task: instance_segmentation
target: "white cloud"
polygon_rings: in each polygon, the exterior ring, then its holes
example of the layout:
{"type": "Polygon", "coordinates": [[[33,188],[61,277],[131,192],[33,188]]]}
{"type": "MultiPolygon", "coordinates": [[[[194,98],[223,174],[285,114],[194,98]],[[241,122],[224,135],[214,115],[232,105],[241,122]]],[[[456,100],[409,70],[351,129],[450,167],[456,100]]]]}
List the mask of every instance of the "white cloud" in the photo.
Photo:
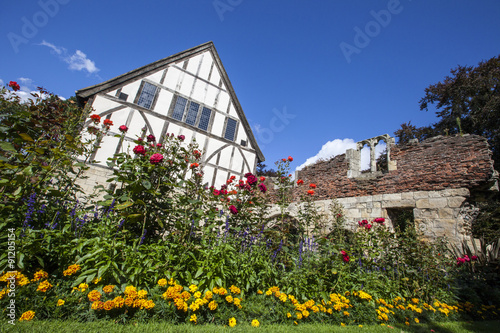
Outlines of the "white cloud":
{"type": "Polygon", "coordinates": [[[60,55],[63,53],[65,53],[68,51],[64,48],[59,48],[54,45],[54,44],[47,42],[44,40],[38,45],[45,46],[46,46],[50,48],[56,53],[60,55]]]}
{"type": "Polygon", "coordinates": [[[90,74],[96,74],[99,70],[96,66],[94,61],[88,59],[86,54],[80,50],[76,50],[74,54],[69,54],[66,48],[62,47],[58,47],[53,44],[43,40],[43,42],[37,45],[49,47],[53,52],[53,53],[57,54],[60,59],[68,64],[70,70],[86,71],[90,74]]]}
{"type": "MultiPolygon", "coordinates": [[[[356,143],[353,139],[347,138],[342,139],[336,139],[332,141],[325,143],[317,154],[313,156],[308,158],[304,163],[296,168],[296,171],[303,169],[304,167],[315,163],[321,159],[329,159],[335,156],[340,155],[345,153],[347,149],[356,149],[356,143]]],[[[361,150],[361,169],[364,170],[369,168],[370,154],[368,147],[366,147],[361,150]]],[[[386,147],[385,143],[382,140],[375,148],[376,157],[380,156],[386,147]]]]}

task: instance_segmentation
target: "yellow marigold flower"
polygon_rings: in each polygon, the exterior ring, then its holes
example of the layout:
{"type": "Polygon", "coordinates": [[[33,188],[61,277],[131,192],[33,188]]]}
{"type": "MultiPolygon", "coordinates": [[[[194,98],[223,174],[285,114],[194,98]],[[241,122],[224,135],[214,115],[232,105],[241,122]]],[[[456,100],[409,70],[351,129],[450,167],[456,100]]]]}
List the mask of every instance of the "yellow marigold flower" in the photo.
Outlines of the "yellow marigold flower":
{"type": "Polygon", "coordinates": [[[48,277],[48,273],[42,270],[38,270],[34,275],[34,279],[32,280],[37,281],[43,279],[47,279],[48,277]]]}
{"type": "Polygon", "coordinates": [[[287,314],[287,318],[290,318],[292,316],[291,313],[288,312],[287,314]]]}
{"type": "Polygon", "coordinates": [[[133,286],[127,286],[125,289],[124,294],[129,295],[130,293],[134,293],[137,292],[136,288],[133,286]]]}
{"type": "Polygon", "coordinates": [[[362,299],[368,300],[368,301],[372,300],[372,296],[367,293],[363,291],[359,291],[359,297],[362,299]]]}
{"type": "Polygon", "coordinates": [[[213,295],[214,294],[210,291],[206,291],[204,297],[206,300],[212,299],[213,295]]]}
{"type": "Polygon", "coordinates": [[[362,325],[358,325],[358,327],[362,328],[364,326],[362,325]]]}
{"type": "Polygon", "coordinates": [[[343,314],[345,316],[350,316],[350,313],[348,311],[344,311],[343,314]]]}
{"type": "Polygon", "coordinates": [[[229,288],[230,290],[233,294],[239,294],[241,292],[240,288],[237,287],[233,285],[229,288]]]}
{"type": "Polygon", "coordinates": [[[115,308],[119,308],[123,307],[123,306],[125,303],[125,301],[122,296],[118,296],[113,299],[113,300],[115,307],[115,308]]]}
{"type": "Polygon", "coordinates": [[[114,302],[111,300],[107,300],[109,301],[104,302],[103,309],[104,307],[104,310],[108,311],[112,310],[114,306],[114,302]]]}
{"type": "Polygon", "coordinates": [[[227,294],[227,290],[226,289],[221,287],[220,289],[219,287],[218,294],[221,296],[223,296],[227,294]]]}
{"type": "Polygon", "coordinates": [[[197,317],[196,314],[192,314],[194,315],[191,315],[190,320],[191,321],[195,323],[196,325],[197,321],[197,317]]]}
{"type": "Polygon", "coordinates": [[[229,295],[225,298],[228,303],[232,303],[233,301],[233,297],[230,295],[229,295]]]}
{"type": "Polygon", "coordinates": [[[20,278],[21,279],[15,282],[20,286],[24,286],[30,283],[30,281],[27,277],[23,276],[20,278]]]}
{"type": "Polygon", "coordinates": [[[297,325],[298,325],[297,321],[294,321],[294,324],[297,325]]]}
{"type": "Polygon", "coordinates": [[[234,298],[234,301],[233,301],[236,306],[239,306],[241,302],[242,301],[238,298],[234,298]]]}
{"type": "Polygon", "coordinates": [[[147,310],[148,310],[152,309],[155,305],[155,303],[151,300],[146,300],[143,304],[144,308],[147,310]]]}
{"type": "Polygon", "coordinates": [[[267,290],[265,294],[268,296],[272,295],[272,291],[271,290],[267,290]]]}
{"type": "Polygon", "coordinates": [[[4,289],[0,291],[0,300],[4,297],[7,292],[7,289],[4,288],[4,289]]]}
{"type": "Polygon", "coordinates": [[[102,277],[97,277],[99,278],[94,278],[92,282],[92,283],[97,284],[102,280],[102,277]]]}
{"type": "Polygon", "coordinates": [[[88,284],[85,283],[81,283],[81,285],[80,283],[77,289],[78,290],[82,292],[84,292],[89,288],[88,284]]]}
{"type": "Polygon", "coordinates": [[[186,300],[189,300],[191,296],[191,295],[188,291],[184,291],[183,293],[182,291],[181,297],[186,300]]]}
{"type": "Polygon", "coordinates": [[[40,282],[36,291],[38,291],[45,292],[51,288],[52,288],[52,285],[46,280],[41,282],[40,282]]]}
{"type": "Polygon", "coordinates": [[[142,299],[145,298],[146,298],[147,294],[148,294],[146,290],[141,290],[136,294],[138,294],[138,298],[142,299]]]}
{"type": "Polygon", "coordinates": [[[208,306],[210,310],[215,310],[217,307],[217,302],[215,301],[211,301],[208,306]]]}
{"type": "Polygon", "coordinates": [[[35,314],[35,312],[30,310],[23,313],[20,318],[19,321],[30,321],[34,318],[35,314]]]}
{"type": "Polygon", "coordinates": [[[59,299],[57,303],[57,306],[61,306],[65,304],[65,301],[61,299],[59,299]]]}
{"type": "Polygon", "coordinates": [[[419,319],[417,318],[414,319],[416,323],[419,323],[419,319]]]}
{"type": "Polygon", "coordinates": [[[320,311],[319,307],[315,305],[316,306],[311,307],[311,310],[316,313],[320,311]]]}
{"type": "Polygon", "coordinates": [[[89,301],[93,302],[98,301],[101,299],[101,295],[99,291],[95,290],[92,290],[87,296],[89,300],[89,301]]]}
{"type": "Polygon", "coordinates": [[[283,302],[286,302],[287,300],[287,295],[285,293],[281,293],[279,297],[279,300],[283,302]]]}
{"type": "Polygon", "coordinates": [[[103,292],[107,293],[111,293],[114,290],[115,286],[116,285],[108,285],[104,287],[103,288],[103,292]]]}
{"type": "Polygon", "coordinates": [[[262,290],[259,289],[257,292],[257,294],[263,294],[262,290]]]}
{"type": "Polygon", "coordinates": [[[192,285],[189,286],[190,291],[193,293],[197,291],[198,289],[197,285],[192,284],[192,285]]]}
{"type": "Polygon", "coordinates": [[[196,298],[201,298],[201,293],[202,292],[198,291],[196,292],[195,292],[193,296],[196,298]]]}
{"type": "Polygon", "coordinates": [[[329,307],[326,311],[327,313],[332,314],[333,312],[334,311],[330,308],[329,307]]]}
{"type": "Polygon", "coordinates": [[[103,302],[101,302],[97,300],[96,302],[95,300],[92,304],[91,309],[93,310],[97,310],[102,309],[102,305],[101,303],[103,302]]]}
{"type": "Polygon", "coordinates": [[[176,281],[172,278],[171,278],[168,283],[168,284],[174,286],[172,285],[176,285],[176,281]]]}
{"type": "Polygon", "coordinates": [[[255,320],[252,320],[251,325],[253,327],[259,327],[260,324],[258,320],[257,319],[253,319],[255,320]]]}
{"type": "Polygon", "coordinates": [[[232,327],[236,326],[236,319],[233,317],[229,319],[229,326],[232,327]]]}
{"type": "Polygon", "coordinates": [[[158,282],[158,285],[162,287],[165,287],[168,283],[168,281],[167,280],[163,278],[164,279],[160,279],[158,282]]]}
{"type": "Polygon", "coordinates": [[[302,312],[303,317],[307,318],[309,315],[310,314],[309,311],[305,310],[303,311],[302,312]]]}
{"type": "Polygon", "coordinates": [[[66,276],[70,276],[74,274],[81,269],[80,265],[76,264],[69,266],[67,270],[63,271],[63,275],[66,276]]]}
{"type": "Polygon", "coordinates": [[[298,320],[302,319],[303,316],[301,312],[297,312],[296,315],[297,319],[300,319],[298,320]]]}
{"type": "Polygon", "coordinates": [[[413,298],[411,299],[413,303],[418,304],[419,300],[418,298],[413,298]]]}
{"type": "Polygon", "coordinates": [[[343,323],[339,324],[343,327],[347,326],[343,323]]]}
{"type": "Polygon", "coordinates": [[[132,307],[134,303],[134,298],[127,297],[124,302],[124,304],[128,307],[132,307]]]}

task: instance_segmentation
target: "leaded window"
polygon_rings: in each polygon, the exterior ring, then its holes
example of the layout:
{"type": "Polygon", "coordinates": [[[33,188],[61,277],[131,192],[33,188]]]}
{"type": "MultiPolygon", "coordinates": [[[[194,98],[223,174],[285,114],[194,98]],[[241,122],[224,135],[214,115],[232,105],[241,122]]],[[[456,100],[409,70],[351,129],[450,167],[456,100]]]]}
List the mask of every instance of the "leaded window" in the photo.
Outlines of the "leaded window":
{"type": "Polygon", "coordinates": [[[206,131],[208,130],[208,126],[210,121],[212,111],[209,109],[205,107],[204,106],[200,117],[198,128],[199,128],[206,131]]]}
{"type": "Polygon", "coordinates": [[[234,141],[234,138],[236,130],[236,126],[237,122],[235,119],[229,118],[227,120],[226,128],[225,132],[224,137],[225,138],[231,141],[234,141]]]}
{"type": "Polygon", "coordinates": [[[171,117],[177,120],[182,121],[182,120],[184,113],[185,108],[187,103],[187,101],[185,98],[178,96],[177,95],[176,103],[171,117]]]}
{"type": "Polygon", "coordinates": [[[138,105],[143,107],[147,109],[150,109],[157,91],[157,87],[154,85],[147,82],[145,82],[142,88],[140,96],[137,103],[138,105]]]}
{"type": "Polygon", "coordinates": [[[189,108],[187,116],[185,122],[190,125],[194,126],[196,122],[199,108],[200,105],[196,103],[192,102],[191,101],[189,108]]]}

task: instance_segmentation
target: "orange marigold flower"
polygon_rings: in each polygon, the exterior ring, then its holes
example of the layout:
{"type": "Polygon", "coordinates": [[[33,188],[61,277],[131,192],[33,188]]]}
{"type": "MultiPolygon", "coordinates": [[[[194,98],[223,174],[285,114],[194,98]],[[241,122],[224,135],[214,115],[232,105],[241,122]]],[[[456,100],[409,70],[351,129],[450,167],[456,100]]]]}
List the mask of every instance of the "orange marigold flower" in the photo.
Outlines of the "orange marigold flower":
{"type": "Polygon", "coordinates": [[[20,321],[30,321],[34,318],[35,314],[35,312],[30,310],[31,311],[24,312],[21,316],[19,320],[20,321]]]}
{"type": "Polygon", "coordinates": [[[110,293],[114,290],[115,286],[116,285],[108,285],[104,287],[103,286],[103,291],[106,293],[110,293]]]}
{"type": "Polygon", "coordinates": [[[38,270],[34,275],[34,279],[32,280],[37,281],[43,279],[47,279],[48,277],[48,273],[42,270],[38,270]]]}
{"type": "Polygon", "coordinates": [[[92,290],[88,295],[88,297],[89,301],[93,302],[98,301],[101,299],[101,295],[99,291],[95,290],[92,290]]]}

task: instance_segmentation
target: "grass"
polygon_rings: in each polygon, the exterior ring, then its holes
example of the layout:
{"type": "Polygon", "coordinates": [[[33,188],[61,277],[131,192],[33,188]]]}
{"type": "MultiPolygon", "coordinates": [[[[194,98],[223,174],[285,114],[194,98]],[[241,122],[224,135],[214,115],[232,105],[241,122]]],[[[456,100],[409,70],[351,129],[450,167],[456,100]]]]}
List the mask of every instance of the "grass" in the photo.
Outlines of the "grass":
{"type": "Polygon", "coordinates": [[[425,323],[408,326],[399,324],[395,325],[391,328],[378,325],[363,325],[363,327],[351,326],[344,327],[320,324],[302,324],[298,326],[291,327],[288,325],[263,325],[257,328],[253,328],[248,324],[242,324],[232,328],[227,326],[207,325],[192,325],[188,324],[174,325],[166,322],[140,323],[123,325],[117,324],[111,321],[101,321],[84,323],[69,321],[38,321],[17,323],[13,326],[4,321],[0,322],[0,332],[38,332],[42,333],[53,332],[97,332],[104,332],[108,333],[123,332],[139,333],[178,332],[198,333],[205,332],[270,332],[284,333],[297,332],[301,333],[344,332],[348,333],[359,332],[417,332],[431,332],[432,329],[437,333],[485,332],[489,333],[500,332],[500,321],[464,322],[425,323]]]}

